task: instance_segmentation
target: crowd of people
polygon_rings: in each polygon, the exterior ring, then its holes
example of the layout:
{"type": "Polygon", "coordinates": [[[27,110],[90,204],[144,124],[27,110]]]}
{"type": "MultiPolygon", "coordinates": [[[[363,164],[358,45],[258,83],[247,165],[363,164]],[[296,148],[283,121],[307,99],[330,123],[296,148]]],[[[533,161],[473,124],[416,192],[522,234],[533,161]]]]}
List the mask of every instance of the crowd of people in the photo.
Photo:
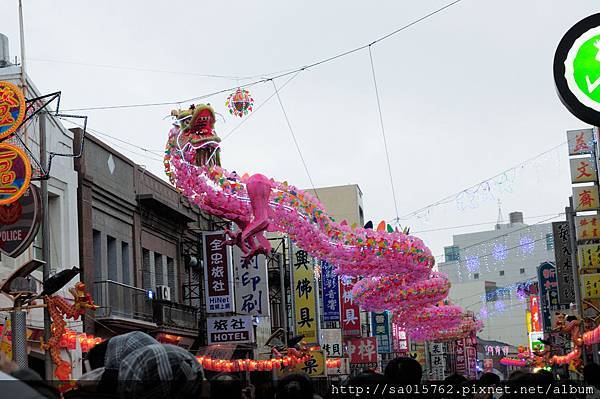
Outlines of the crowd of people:
{"type": "Polygon", "coordinates": [[[136,331],[113,337],[92,348],[86,356],[86,372],[76,382],[73,388],[63,393],[32,370],[19,368],[3,356],[0,360],[0,397],[20,399],[136,398],[180,398],[253,399],[257,398],[278,399],[320,399],[354,397],[433,397],[441,399],[455,397],[482,399],[545,397],[600,399],[600,365],[588,364],[584,369],[584,385],[568,381],[556,381],[550,372],[541,370],[534,373],[518,371],[512,373],[506,381],[501,381],[498,375],[484,372],[477,380],[472,381],[461,375],[454,374],[434,384],[422,385],[422,367],[416,360],[408,357],[399,357],[388,363],[383,374],[368,369],[349,378],[340,385],[329,386],[325,391],[316,392],[314,383],[305,374],[291,373],[262,389],[246,384],[235,374],[221,373],[208,377],[195,357],[185,349],[176,346],[160,343],[145,333],[136,331]]]}

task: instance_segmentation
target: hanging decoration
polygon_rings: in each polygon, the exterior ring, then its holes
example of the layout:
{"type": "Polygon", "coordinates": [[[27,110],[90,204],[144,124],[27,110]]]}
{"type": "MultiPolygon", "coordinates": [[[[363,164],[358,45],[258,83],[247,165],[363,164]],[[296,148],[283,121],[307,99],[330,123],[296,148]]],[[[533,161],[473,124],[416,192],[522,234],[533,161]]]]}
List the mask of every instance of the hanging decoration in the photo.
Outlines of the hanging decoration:
{"type": "Polygon", "coordinates": [[[67,333],[65,317],[76,320],[88,310],[95,310],[99,307],[94,304],[90,294],[85,291],[85,284],[81,282],[77,282],[74,287],[69,290],[74,299],[74,304],[69,304],[64,298],[57,296],[45,296],[44,300],[52,321],[51,328],[52,335],[48,342],[42,344],[42,348],[49,351],[52,359],[56,367],[54,374],[58,379],[63,381],[69,379],[72,369],[71,365],[60,357],[61,340],[65,344],[63,336],[67,333]]]}
{"type": "Polygon", "coordinates": [[[225,105],[228,107],[230,114],[235,116],[242,117],[246,115],[253,110],[254,100],[251,96],[249,91],[243,88],[239,88],[234,92],[227,97],[225,105]]]}
{"type": "Polygon", "coordinates": [[[14,133],[20,126],[25,116],[26,108],[26,102],[22,90],[14,84],[6,81],[0,81],[0,140],[8,137],[14,133]]]}
{"type": "Polygon", "coordinates": [[[408,234],[409,229],[394,230],[384,222],[379,223],[376,229],[351,226],[345,221],[338,222],[327,213],[316,197],[285,182],[278,182],[261,174],[239,175],[221,168],[218,160],[219,140],[214,131],[214,111],[207,105],[192,105],[189,110],[171,112],[175,119],[165,151],[165,170],[171,182],[189,201],[208,213],[234,222],[238,228],[235,232],[227,230],[228,244],[239,246],[247,260],[258,254],[268,254],[272,250],[264,232],[284,232],[301,248],[314,257],[336,265],[338,275],[363,278],[353,289],[354,298],[364,308],[370,310],[392,310],[400,313],[409,311],[429,322],[433,326],[437,324],[448,329],[435,331],[448,337],[459,335],[477,328],[464,320],[465,315],[457,313],[455,308],[435,310],[430,307],[445,299],[451,286],[447,277],[432,270],[435,260],[430,251],[419,238],[408,234]]]}

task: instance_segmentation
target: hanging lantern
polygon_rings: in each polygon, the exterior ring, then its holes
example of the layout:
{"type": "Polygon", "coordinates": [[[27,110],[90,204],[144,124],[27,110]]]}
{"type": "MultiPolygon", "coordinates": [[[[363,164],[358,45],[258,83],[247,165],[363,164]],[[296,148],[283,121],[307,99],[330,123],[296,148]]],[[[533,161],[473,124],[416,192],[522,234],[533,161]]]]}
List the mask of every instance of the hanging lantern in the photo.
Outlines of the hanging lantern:
{"type": "Polygon", "coordinates": [[[240,88],[237,89],[237,90],[229,95],[225,103],[229,110],[230,114],[237,116],[242,117],[246,115],[252,111],[253,107],[254,101],[249,92],[250,91],[240,88]]]}

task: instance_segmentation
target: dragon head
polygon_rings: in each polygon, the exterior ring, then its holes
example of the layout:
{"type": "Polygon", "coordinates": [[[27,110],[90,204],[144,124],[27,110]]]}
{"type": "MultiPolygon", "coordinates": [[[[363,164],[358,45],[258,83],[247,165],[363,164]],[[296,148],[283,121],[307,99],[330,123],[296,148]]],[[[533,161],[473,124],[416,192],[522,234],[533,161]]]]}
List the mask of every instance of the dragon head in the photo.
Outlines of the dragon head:
{"type": "Polygon", "coordinates": [[[181,131],[190,136],[198,135],[199,136],[214,135],[214,125],[216,120],[213,108],[208,104],[199,104],[197,105],[191,105],[189,109],[185,110],[175,110],[171,111],[171,115],[176,117],[180,125],[181,131]]]}

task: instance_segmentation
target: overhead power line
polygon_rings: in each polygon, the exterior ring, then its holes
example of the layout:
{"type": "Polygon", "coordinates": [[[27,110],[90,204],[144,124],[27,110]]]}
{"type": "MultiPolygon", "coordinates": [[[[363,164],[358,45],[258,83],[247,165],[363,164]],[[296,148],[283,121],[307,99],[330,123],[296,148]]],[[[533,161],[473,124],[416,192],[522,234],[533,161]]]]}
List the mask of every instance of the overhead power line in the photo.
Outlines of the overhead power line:
{"type": "Polygon", "coordinates": [[[176,101],[164,101],[134,104],[127,104],[108,106],[82,107],[65,110],[63,111],[81,111],[100,110],[132,108],[148,107],[170,105],[177,105],[211,97],[220,94],[234,90],[239,87],[245,88],[274,80],[297,73],[297,72],[307,70],[338,59],[368,48],[397,34],[461,2],[463,0],[455,0],[411,22],[400,27],[395,30],[376,39],[368,43],[321,60],[279,73],[271,74],[254,81],[240,85],[219,90],[192,98],[176,101]]]}

